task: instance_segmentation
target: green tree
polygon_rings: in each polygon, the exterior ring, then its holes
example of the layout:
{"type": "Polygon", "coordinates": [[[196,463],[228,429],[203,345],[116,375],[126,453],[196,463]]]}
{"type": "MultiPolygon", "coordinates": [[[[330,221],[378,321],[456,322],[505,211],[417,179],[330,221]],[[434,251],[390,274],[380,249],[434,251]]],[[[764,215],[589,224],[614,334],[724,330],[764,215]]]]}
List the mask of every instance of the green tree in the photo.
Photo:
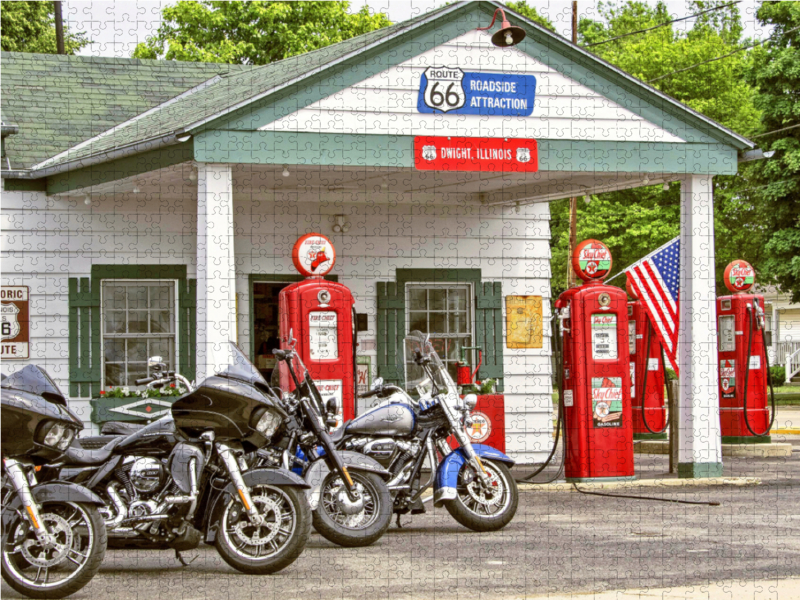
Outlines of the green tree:
{"type": "Polygon", "coordinates": [[[510,9],[552,31],[555,31],[555,27],[550,20],[539,13],[536,8],[529,5],[526,0],[522,0],[514,2],[507,2],[506,6],[510,9]]]}
{"type": "MultiPolygon", "coordinates": [[[[744,52],[680,73],[673,72],[744,47],[741,22],[736,5],[697,18],[690,30],[684,33],[668,25],[647,32],[608,40],[667,22],[674,18],[661,0],[654,5],[634,0],[629,0],[620,5],[602,3],[598,5],[600,20],[582,18],[579,23],[579,43],[606,60],[646,82],[659,78],[651,84],[697,111],[744,135],[751,135],[758,130],[760,114],[754,103],[755,90],[743,80],[748,57],[744,52]]],[[[660,185],[603,194],[592,198],[590,204],[578,203],[578,240],[594,237],[608,244],[614,257],[614,274],[679,234],[680,224],[680,185],[673,185],[666,192],[660,185]]],[[[740,192],[751,184],[742,176],[715,177],[715,217],[718,288],[722,285],[722,272],[726,264],[736,258],[743,258],[757,265],[763,250],[763,232],[753,225],[758,208],[740,192]]],[[[568,237],[568,202],[552,203],[551,242],[554,294],[562,291],[566,284],[568,237]]],[[[707,2],[695,2],[690,10],[698,13],[713,5],[707,2]]],[[[625,278],[620,278],[613,282],[624,288],[625,278]]]]}
{"type": "MultiPolygon", "coordinates": [[[[0,15],[1,45],[3,51],[8,51],[57,54],[55,24],[55,15],[53,2],[45,1],[16,1],[0,3],[0,15]]],[[[66,54],[73,54],[85,46],[91,43],[87,38],[85,32],[71,32],[65,24],[64,29],[64,45],[66,54]]]]}
{"type": "Polygon", "coordinates": [[[745,199],[758,206],[757,222],[765,232],[766,239],[763,250],[763,261],[756,267],[762,280],[777,284],[783,292],[790,293],[793,302],[800,302],[800,28],[800,2],[764,2],[758,10],[757,17],[762,24],[774,26],[771,41],[753,50],[751,66],[746,73],[747,81],[757,89],[755,104],[762,112],[762,132],[768,134],[758,137],[759,146],[766,151],[775,152],[770,158],[755,162],[750,170],[751,180],[745,199]]]}
{"type": "Polygon", "coordinates": [[[262,65],[324,47],[391,24],[384,13],[371,14],[366,6],[356,13],[348,13],[349,2],[329,2],[319,1],[297,2],[235,1],[229,2],[180,0],[174,5],[165,7],[162,12],[163,22],[155,34],[136,47],[133,58],[162,58],[170,60],[262,65]]]}

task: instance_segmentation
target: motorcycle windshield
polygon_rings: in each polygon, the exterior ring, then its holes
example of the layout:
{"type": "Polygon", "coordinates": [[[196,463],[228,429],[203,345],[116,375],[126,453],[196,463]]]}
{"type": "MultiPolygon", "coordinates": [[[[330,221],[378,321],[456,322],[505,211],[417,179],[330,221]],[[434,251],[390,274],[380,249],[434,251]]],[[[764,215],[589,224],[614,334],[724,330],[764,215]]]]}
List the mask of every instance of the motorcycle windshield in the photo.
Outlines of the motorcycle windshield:
{"type": "Polygon", "coordinates": [[[223,349],[228,355],[217,358],[216,364],[224,366],[217,368],[216,375],[229,378],[248,382],[252,384],[261,384],[267,388],[268,384],[267,381],[256,367],[234,342],[229,341],[228,346],[223,349]]]}
{"type": "Polygon", "coordinates": [[[279,389],[283,391],[290,392],[295,389],[294,381],[289,370],[291,368],[298,380],[302,383],[306,376],[307,370],[298,353],[294,352],[292,358],[287,361],[277,361],[276,365],[272,372],[271,381],[271,385],[273,389],[279,389]]]}
{"type": "Polygon", "coordinates": [[[406,391],[410,394],[420,397],[428,396],[435,392],[457,395],[457,388],[444,364],[430,341],[429,335],[418,331],[413,331],[406,336],[405,343],[406,391]],[[427,369],[415,362],[417,355],[428,360],[427,369]]]}
{"type": "Polygon", "coordinates": [[[28,365],[22,369],[11,374],[3,378],[0,385],[4,388],[9,388],[29,392],[43,397],[50,402],[67,406],[66,398],[61,392],[57,385],[44,370],[35,365],[28,365]]]}

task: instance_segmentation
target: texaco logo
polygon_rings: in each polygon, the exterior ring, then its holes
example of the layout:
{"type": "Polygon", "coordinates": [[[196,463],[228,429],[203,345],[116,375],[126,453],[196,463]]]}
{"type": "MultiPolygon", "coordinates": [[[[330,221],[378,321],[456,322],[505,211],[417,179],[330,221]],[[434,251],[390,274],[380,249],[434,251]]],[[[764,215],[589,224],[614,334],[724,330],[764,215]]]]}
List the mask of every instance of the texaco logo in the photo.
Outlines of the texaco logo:
{"type": "Polygon", "coordinates": [[[474,412],[471,414],[472,424],[464,428],[472,443],[481,443],[487,440],[491,433],[491,421],[486,415],[480,412],[474,412]]]}

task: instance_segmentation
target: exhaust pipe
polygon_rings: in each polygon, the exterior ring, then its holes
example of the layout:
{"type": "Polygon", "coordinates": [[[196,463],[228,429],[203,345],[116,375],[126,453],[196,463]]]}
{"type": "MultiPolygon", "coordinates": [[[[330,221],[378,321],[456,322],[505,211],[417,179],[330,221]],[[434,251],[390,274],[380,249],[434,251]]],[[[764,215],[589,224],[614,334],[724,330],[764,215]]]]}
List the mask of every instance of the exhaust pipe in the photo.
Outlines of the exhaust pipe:
{"type": "Polygon", "coordinates": [[[114,518],[106,521],[105,524],[107,529],[116,529],[127,517],[128,513],[128,509],[121,497],[117,489],[118,483],[114,482],[108,485],[106,492],[111,499],[115,507],[117,514],[114,518]]]}

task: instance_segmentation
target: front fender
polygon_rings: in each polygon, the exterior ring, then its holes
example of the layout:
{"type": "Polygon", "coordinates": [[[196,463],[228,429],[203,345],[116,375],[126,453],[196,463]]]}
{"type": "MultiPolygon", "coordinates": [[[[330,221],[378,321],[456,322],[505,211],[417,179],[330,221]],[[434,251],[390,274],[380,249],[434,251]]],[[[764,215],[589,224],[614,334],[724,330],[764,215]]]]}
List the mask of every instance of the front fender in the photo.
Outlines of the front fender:
{"type": "MultiPolygon", "coordinates": [[[[382,466],[374,458],[353,451],[339,450],[338,453],[342,461],[349,469],[374,473],[385,479],[391,478],[391,473],[382,466]]],[[[312,510],[316,510],[320,498],[321,486],[330,471],[324,459],[320,458],[312,463],[305,475],[305,480],[309,483],[310,488],[306,493],[310,505],[312,510]]]]}
{"type": "MultiPolygon", "coordinates": [[[[99,496],[90,490],[80,485],[69,482],[56,481],[36,485],[31,489],[35,502],[40,505],[47,502],[69,502],[91,504],[103,506],[105,503],[99,496]]],[[[20,497],[15,493],[11,500],[7,503],[6,508],[12,511],[18,511],[22,506],[22,502],[20,497]]]]}
{"type": "MultiPolygon", "coordinates": [[[[462,448],[458,448],[449,454],[440,464],[437,470],[434,485],[434,505],[439,508],[444,502],[455,498],[459,471],[467,460],[462,448]]],[[[472,444],[472,448],[479,457],[505,464],[510,467],[514,465],[514,461],[509,457],[493,447],[481,444],[472,444]]]]}

